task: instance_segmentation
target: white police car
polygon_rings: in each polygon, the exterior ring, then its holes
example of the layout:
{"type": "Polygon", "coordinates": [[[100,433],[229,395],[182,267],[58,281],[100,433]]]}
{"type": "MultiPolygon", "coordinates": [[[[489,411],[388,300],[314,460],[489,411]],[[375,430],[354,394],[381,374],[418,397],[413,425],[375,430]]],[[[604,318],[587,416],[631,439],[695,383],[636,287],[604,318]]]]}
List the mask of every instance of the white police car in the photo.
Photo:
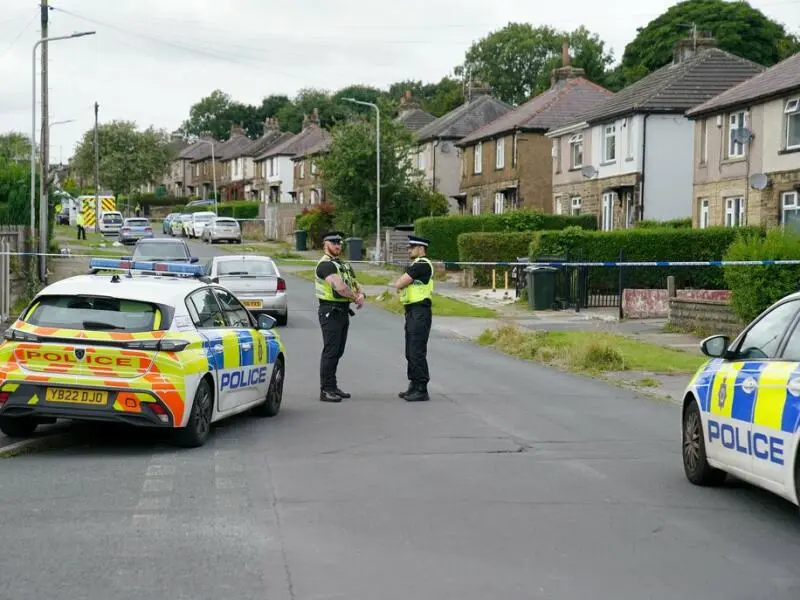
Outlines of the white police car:
{"type": "Polygon", "coordinates": [[[687,479],[695,485],[721,485],[730,474],[800,505],[800,479],[798,455],[798,426],[800,422],[800,292],[781,299],[756,318],[731,343],[726,336],[712,336],[702,341],[702,350],[711,359],[696,372],[685,393],[682,415],[683,464],[687,479]]]}

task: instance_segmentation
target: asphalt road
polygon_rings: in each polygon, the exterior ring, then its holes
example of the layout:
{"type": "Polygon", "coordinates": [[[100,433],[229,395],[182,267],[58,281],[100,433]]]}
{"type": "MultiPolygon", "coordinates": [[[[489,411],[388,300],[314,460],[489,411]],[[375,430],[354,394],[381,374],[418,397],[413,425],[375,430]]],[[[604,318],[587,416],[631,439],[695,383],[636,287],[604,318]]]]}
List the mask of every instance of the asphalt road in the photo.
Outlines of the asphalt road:
{"type": "Polygon", "coordinates": [[[154,598],[187,599],[487,600],[491,598],[606,599],[797,599],[800,595],[800,521],[791,505],[741,483],[710,491],[688,485],[681,468],[678,406],[646,399],[601,383],[518,361],[470,344],[434,334],[429,347],[432,402],[409,405],[395,396],[405,385],[401,318],[368,306],[353,319],[347,352],[340,368],[340,385],[354,396],[338,406],[317,401],[320,339],[311,283],[289,277],[290,325],[280,330],[289,351],[283,413],[271,421],[244,416],[218,426],[206,447],[191,451],[175,449],[156,437],[112,429],[78,431],[72,446],[0,461],[0,600],[56,598],[103,600],[154,598]]]}

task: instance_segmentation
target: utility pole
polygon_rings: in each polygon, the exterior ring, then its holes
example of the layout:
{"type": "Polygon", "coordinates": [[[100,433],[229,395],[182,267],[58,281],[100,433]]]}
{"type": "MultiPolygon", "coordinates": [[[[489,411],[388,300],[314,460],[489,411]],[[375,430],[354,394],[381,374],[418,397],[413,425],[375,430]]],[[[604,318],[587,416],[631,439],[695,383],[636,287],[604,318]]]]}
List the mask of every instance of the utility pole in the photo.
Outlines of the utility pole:
{"type": "Polygon", "coordinates": [[[100,210],[99,187],[99,146],[98,123],[98,118],[99,104],[95,101],[94,108],[95,117],[94,136],[95,164],[95,187],[96,191],[95,196],[95,232],[99,234],[99,220],[100,210]]]}
{"type": "MultiPolygon", "coordinates": [[[[39,230],[40,234],[39,245],[39,279],[43,284],[46,279],[46,261],[48,230],[48,214],[47,216],[49,165],[49,113],[48,96],[49,92],[48,77],[48,43],[43,41],[41,52],[41,110],[42,116],[41,120],[40,167],[40,181],[39,230]]],[[[48,0],[41,0],[41,39],[45,40],[48,36],[49,12],[48,0]]]]}

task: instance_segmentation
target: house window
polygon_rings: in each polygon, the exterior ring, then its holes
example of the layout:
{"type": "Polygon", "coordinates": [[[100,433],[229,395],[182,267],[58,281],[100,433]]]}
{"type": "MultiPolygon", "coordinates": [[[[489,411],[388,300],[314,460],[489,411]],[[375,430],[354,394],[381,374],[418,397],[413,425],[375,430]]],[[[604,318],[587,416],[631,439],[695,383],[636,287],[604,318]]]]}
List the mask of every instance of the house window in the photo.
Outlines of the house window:
{"type": "Polygon", "coordinates": [[[233,162],[234,168],[234,175],[237,176],[238,176],[239,172],[239,162],[238,160],[234,160],[233,162]]]}
{"type": "Polygon", "coordinates": [[[571,200],[571,213],[573,216],[577,216],[581,214],[582,198],[580,197],[573,197],[571,200]]]}
{"type": "Polygon", "coordinates": [[[300,174],[299,176],[302,180],[305,176],[305,161],[301,160],[299,165],[300,169],[300,174]]]}
{"type": "Polygon", "coordinates": [[[482,170],[482,142],[479,142],[474,149],[474,174],[480,174],[482,170]]]}
{"type": "Polygon", "coordinates": [[[559,137],[552,141],[552,147],[551,154],[554,162],[555,168],[555,173],[561,173],[561,154],[560,150],[561,146],[559,137]]]}
{"type": "Polygon", "coordinates": [[[504,158],[505,140],[504,138],[500,138],[495,141],[496,151],[496,169],[503,169],[505,165],[504,158]]]}
{"type": "Polygon", "coordinates": [[[563,209],[561,196],[555,196],[554,202],[555,208],[555,214],[559,215],[563,214],[563,209]]]}
{"type": "Polygon", "coordinates": [[[472,214],[478,216],[481,212],[481,199],[479,195],[477,195],[472,197],[472,214]]]}
{"type": "Polygon", "coordinates": [[[708,228],[709,224],[709,199],[700,199],[699,227],[702,229],[708,228]]]}
{"type": "Polygon", "coordinates": [[[582,167],[583,155],[583,134],[575,134],[569,138],[570,154],[570,168],[574,169],[582,167]]]}
{"type": "Polygon", "coordinates": [[[729,119],[729,123],[728,140],[729,144],[728,149],[728,153],[729,157],[743,157],[745,154],[744,144],[742,142],[735,139],[736,132],[743,129],[746,125],[746,111],[741,111],[739,112],[730,114],[729,119]]]}
{"type": "Polygon", "coordinates": [[[495,194],[494,201],[494,210],[495,214],[502,214],[504,211],[504,206],[505,200],[504,195],[501,191],[495,194]]]}
{"type": "Polygon", "coordinates": [[[800,233],[800,194],[795,190],[790,192],[785,192],[781,195],[782,215],[781,222],[784,230],[788,230],[794,233],[800,233]]]}
{"type": "Polygon", "coordinates": [[[786,149],[800,149],[800,97],[787,100],[784,112],[786,116],[786,149]]]}
{"type": "Polygon", "coordinates": [[[603,162],[614,162],[616,159],[616,125],[608,125],[603,127],[603,162]]]}
{"type": "Polygon", "coordinates": [[[633,226],[634,216],[635,213],[633,203],[633,195],[630,191],[625,194],[626,209],[625,216],[625,227],[629,228],[633,226]]]}
{"type": "Polygon", "coordinates": [[[310,202],[312,205],[317,203],[319,198],[317,190],[311,190],[310,197],[310,202]]]}
{"type": "Polygon", "coordinates": [[[703,119],[700,123],[700,129],[699,142],[700,146],[699,157],[699,164],[704,166],[707,162],[708,142],[707,119],[703,119]]]}
{"type": "Polygon", "coordinates": [[[726,198],[725,225],[729,227],[740,226],[745,225],[745,202],[742,196],[726,198]]]}
{"type": "Polygon", "coordinates": [[[512,166],[517,166],[517,160],[518,142],[517,133],[515,132],[512,138],[512,166]]]}
{"type": "Polygon", "coordinates": [[[424,170],[425,168],[425,160],[424,151],[420,150],[417,155],[417,169],[420,170],[424,170]]]}
{"type": "Polygon", "coordinates": [[[311,161],[310,164],[310,171],[312,176],[317,174],[317,166],[315,161],[311,161]]]}
{"type": "Polygon", "coordinates": [[[604,193],[602,199],[602,231],[611,231],[613,228],[613,206],[615,193],[611,192],[612,193],[604,193]]]}
{"type": "Polygon", "coordinates": [[[629,160],[633,158],[634,141],[634,122],[632,118],[628,118],[626,121],[626,156],[629,160]]]}
{"type": "Polygon", "coordinates": [[[298,195],[299,204],[303,204],[304,202],[304,195],[303,191],[300,191],[298,195]]]}

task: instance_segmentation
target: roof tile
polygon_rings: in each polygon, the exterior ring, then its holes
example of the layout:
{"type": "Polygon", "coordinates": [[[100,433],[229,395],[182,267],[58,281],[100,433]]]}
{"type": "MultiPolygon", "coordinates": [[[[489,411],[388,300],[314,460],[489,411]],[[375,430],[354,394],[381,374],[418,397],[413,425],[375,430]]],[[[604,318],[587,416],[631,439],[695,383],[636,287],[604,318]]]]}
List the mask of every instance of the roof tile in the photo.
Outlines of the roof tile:
{"type": "Polygon", "coordinates": [[[425,126],[416,132],[418,142],[422,143],[436,138],[451,139],[460,139],[470,134],[477,129],[496,119],[509,111],[513,110],[512,106],[500,100],[488,95],[482,95],[469,102],[465,103],[425,126]]]}

